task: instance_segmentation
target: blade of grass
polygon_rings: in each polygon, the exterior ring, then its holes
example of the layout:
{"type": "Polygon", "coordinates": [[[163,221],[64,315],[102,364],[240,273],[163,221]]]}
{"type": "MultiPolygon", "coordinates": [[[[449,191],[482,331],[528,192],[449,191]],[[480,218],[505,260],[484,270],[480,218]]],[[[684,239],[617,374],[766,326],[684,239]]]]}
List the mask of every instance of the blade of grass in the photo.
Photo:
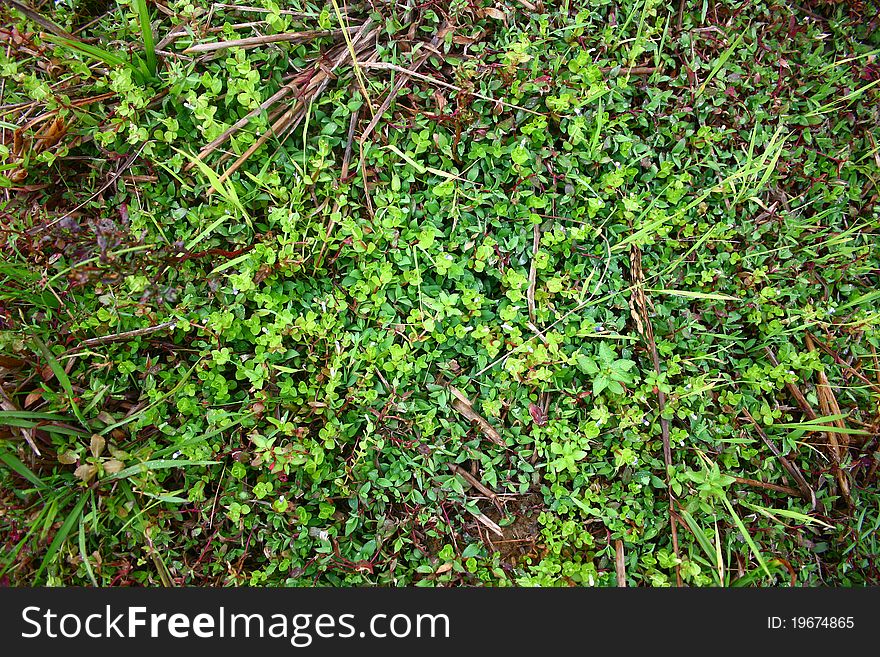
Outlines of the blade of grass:
{"type": "Polygon", "coordinates": [[[16,565],[16,557],[23,547],[30,542],[32,536],[36,534],[41,525],[41,521],[44,521],[49,515],[54,513],[55,505],[51,503],[43,506],[34,520],[30,523],[30,527],[25,535],[15,546],[12,550],[4,553],[3,559],[0,563],[3,566],[0,569],[0,578],[16,565]]]}
{"type": "Polygon", "coordinates": [[[5,451],[0,451],[0,460],[9,468],[33,484],[37,488],[41,490],[45,490],[49,487],[15,456],[5,451]]]}
{"type": "Polygon", "coordinates": [[[749,534],[741,520],[734,510],[733,506],[726,496],[722,496],[721,500],[728,510],[733,520],[756,559],[768,577],[772,576],[763,556],[750,534],[749,534]]]}
{"type": "Polygon", "coordinates": [[[192,251],[195,247],[219,226],[232,218],[228,215],[224,215],[210,224],[197,235],[190,240],[191,241],[184,246],[187,251],[192,251]]]}
{"type": "Polygon", "coordinates": [[[841,305],[836,308],[836,311],[841,311],[856,306],[872,302],[880,298],[880,290],[876,290],[869,292],[862,295],[853,300],[841,305]]]}
{"type": "Polygon", "coordinates": [[[13,419],[41,421],[49,421],[70,422],[71,418],[61,415],[49,413],[26,411],[8,411],[4,410],[0,412],[0,425],[4,419],[14,420],[13,419]]]}
{"type": "Polygon", "coordinates": [[[346,23],[339,6],[336,0],[332,0],[332,4],[346,43],[351,59],[353,68],[360,90],[363,95],[364,101],[368,107],[372,117],[375,112],[366,87],[366,81],[357,59],[356,52],[350,34],[350,28],[346,23]]]}
{"type": "Polygon", "coordinates": [[[77,419],[84,428],[88,426],[75,400],[76,397],[69,379],[64,369],[52,353],[48,346],[38,338],[34,337],[34,341],[39,350],[47,361],[49,366],[68,398],[72,411],[77,419]]]}
{"type": "Polygon", "coordinates": [[[747,30],[742,30],[730,47],[725,50],[714,65],[709,74],[697,91],[695,97],[701,96],[709,82],[714,78],[723,67],[741,41],[747,30]]]}
{"type": "Polygon", "coordinates": [[[857,99],[870,89],[880,83],[880,79],[873,81],[866,85],[849,93],[841,98],[835,100],[819,107],[806,116],[811,117],[817,116],[834,110],[839,109],[857,99]]]}
{"type": "MultiPolygon", "coordinates": [[[[753,586],[760,579],[763,570],[759,567],[751,570],[741,577],[734,580],[730,583],[730,587],[735,588],[740,588],[748,586],[753,586]]],[[[785,571],[784,567],[778,560],[774,559],[768,563],[768,568],[772,568],[773,572],[785,571]]]]}
{"type": "Polygon", "coordinates": [[[213,275],[235,266],[242,262],[247,260],[252,257],[252,253],[246,253],[234,258],[226,261],[214,268],[210,273],[210,275],[213,275]]]}
{"type": "Polygon", "coordinates": [[[76,522],[80,519],[82,510],[88,498],[88,494],[82,494],[79,500],[56,533],[39,567],[34,576],[34,580],[37,580],[43,572],[51,563],[67,538],[76,522]]]}
{"type": "Polygon", "coordinates": [[[120,487],[123,493],[129,500],[135,513],[132,517],[133,522],[136,518],[136,524],[135,526],[142,536],[147,547],[147,550],[156,568],[163,586],[171,588],[174,585],[167,567],[161,555],[160,551],[156,549],[147,531],[147,526],[142,516],[142,512],[148,509],[141,510],[133,491],[127,483],[123,482],[120,487]]]}
{"type": "Polygon", "coordinates": [[[725,571],[720,531],[719,532],[717,516],[714,523],[715,525],[715,552],[717,556],[716,567],[717,565],[719,582],[722,586],[724,582],[725,571]]]}
{"type": "Polygon", "coordinates": [[[781,428],[788,428],[797,431],[843,434],[852,435],[871,435],[869,431],[844,427],[839,427],[831,425],[818,424],[813,422],[803,422],[805,423],[778,424],[773,426],[781,428]]]}
{"type": "Polygon", "coordinates": [[[448,180],[456,180],[467,183],[471,182],[461,177],[430,166],[424,166],[392,144],[390,144],[384,147],[393,152],[413,167],[419,174],[432,173],[448,180]]]}
{"type": "Polygon", "coordinates": [[[105,435],[113,430],[136,420],[144,413],[162,403],[167,399],[174,395],[189,379],[195,369],[203,360],[199,360],[192,366],[188,369],[172,389],[148,405],[137,412],[113,424],[107,426],[96,432],[100,435],[105,435]]]}
{"type": "Polygon", "coordinates": [[[829,529],[833,530],[834,526],[821,520],[802,513],[786,509],[770,509],[757,505],[748,503],[743,501],[742,504],[753,510],[778,523],[783,524],[777,516],[781,516],[807,524],[819,524],[829,529]]]}
{"type": "Polygon", "coordinates": [[[148,8],[145,0],[131,0],[138,15],[141,32],[141,36],[144,46],[147,67],[150,75],[155,78],[157,71],[157,61],[150,17],[148,8]]]}
{"type": "Polygon", "coordinates": [[[740,298],[722,294],[710,293],[705,293],[682,290],[662,289],[646,289],[645,292],[650,292],[675,296],[698,299],[733,301],[740,301],[740,298]]]}
{"type": "Polygon", "coordinates": [[[24,15],[30,20],[39,25],[53,34],[59,37],[74,40],[74,36],[59,26],[32,9],[26,4],[17,0],[4,0],[4,3],[15,9],[24,15]]]}
{"type": "Polygon", "coordinates": [[[4,421],[0,422],[0,426],[4,426],[17,427],[29,429],[38,429],[46,432],[52,434],[74,436],[83,436],[88,435],[88,432],[76,429],[71,427],[42,422],[33,422],[25,420],[11,418],[4,421]]]}
{"type": "Polygon", "coordinates": [[[113,53],[93,45],[78,42],[58,36],[46,35],[46,40],[57,44],[85,55],[93,59],[112,67],[124,67],[133,68],[129,62],[113,53]]]}
{"type": "MultiPolygon", "coordinates": [[[[713,548],[711,542],[702,529],[690,513],[683,509],[678,512],[685,521],[702,549],[706,555],[710,563],[716,561],[716,552],[713,548]]],[[[723,584],[723,579],[718,579],[719,584],[723,584]]],[[[719,535],[716,532],[716,537],[719,535]]]]}
{"type": "Polygon", "coordinates": [[[85,522],[81,519],[79,526],[78,546],[79,546],[80,555],[90,581],[95,588],[99,586],[96,580],[86,551],[84,526],[85,522]]]}
{"type": "Polygon", "coordinates": [[[240,201],[236,191],[233,185],[230,181],[222,179],[220,175],[195,156],[184,150],[175,148],[175,150],[187,158],[203,174],[210,184],[210,189],[217,192],[225,200],[231,204],[234,208],[240,212],[241,216],[249,222],[250,220],[248,214],[240,201]]]}

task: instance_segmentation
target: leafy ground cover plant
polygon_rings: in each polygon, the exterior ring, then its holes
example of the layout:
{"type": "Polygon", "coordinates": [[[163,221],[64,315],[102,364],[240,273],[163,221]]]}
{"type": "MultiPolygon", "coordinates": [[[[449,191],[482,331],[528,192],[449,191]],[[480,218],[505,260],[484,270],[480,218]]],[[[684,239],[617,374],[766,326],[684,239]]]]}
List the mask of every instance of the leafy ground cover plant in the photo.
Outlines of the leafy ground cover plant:
{"type": "Polygon", "coordinates": [[[878,290],[878,40],[876,7],[850,2],[683,2],[673,8],[652,0],[573,2],[336,3],[78,2],[3,5],[0,198],[0,386],[1,576],[12,584],[205,585],[767,586],[876,584],[880,506],[877,483],[880,382],[878,290]]]}

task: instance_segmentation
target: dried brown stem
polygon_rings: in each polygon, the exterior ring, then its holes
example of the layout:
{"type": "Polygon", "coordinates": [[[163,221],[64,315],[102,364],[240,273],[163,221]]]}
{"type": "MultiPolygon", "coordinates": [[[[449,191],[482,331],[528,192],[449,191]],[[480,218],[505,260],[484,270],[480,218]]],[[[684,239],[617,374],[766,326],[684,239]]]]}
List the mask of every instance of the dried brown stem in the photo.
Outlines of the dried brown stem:
{"type": "Polygon", "coordinates": [[[749,412],[747,409],[743,408],[742,412],[753,426],[762,440],[776,457],[785,470],[790,474],[797,484],[803,498],[811,503],[813,509],[816,509],[816,502],[815,493],[806,480],[797,465],[793,463],[783,456],[780,451],[767,435],[759,424],[749,412]]]}
{"type": "MultiPolygon", "coordinates": [[[[852,507],[854,503],[851,494],[849,482],[846,474],[840,465],[843,454],[837,432],[830,431],[825,434],[830,445],[830,453],[832,464],[836,478],[840,486],[840,490],[848,506],[852,507]]],[[[832,390],[827,376],[822,370],[816,373],[819,381],[817,388],[817,394],[821,411],[824,416],[840,415],[840,409],[832,390]]],[[[815,346],[811,337],[808,333],[805,337],[805,345],[810,352],[815,351],[815,346]]],[[[837,428],[844,429],[845,425],[842,419],[837,419],[833,423],[837,428]]],[[[846,440],[846,434],[841,434],[841,440],[846,440]]]]}
{"type": "MultiPolygon", "coordinates": [[[[810,420],[814,420],[818,417],[798,387],[794,383],[786,382],[786,387],[795,399],[798,405],[810,420]]],[[[769,359],[774,366],[778,366],[779,362],[774,353],[770,347],[765,347],[765,351],[769,359]]]]}
{"type": "MultiPolygon", "coordinates": [[[[424,64],[432,53],[429,51],[419,57],[413,65],[411,69],[404,69],[404,71],[400,72],[400,76],[386,96],[378,111],[374,114],[372,119],[365,129],[360,138],[360,142],[363,143],[367,140],[399,91],[403,86],[424,64]]],[[[450,29],[447,23],[444,23],[432,39],[432,44],[436,45],[440,44],[450,29]]]]}
{"type": "Polygon", "coordinates": [[[173,327],[177,324],[177,320],[173,320],[157,325],[134,330],[87,339],[82,342],[81,346],[87,348],[109,343],[130,340],[142,336],[165,330],[173,327]]]}
{"type": "Polygon", "coordinates": [[[808,330],[805,335],[820,349],[832,358],[834,362],[848,373],[857,378],[867,385],[875,392],[880,393],[880,384],[873,382],[863,374],[856,369],[847,364],[831,347],[819,339],[808,330]]]}
{"type": "MultiPolygon", "coordinates": [[[[631,314],[638,331],[642,336],[650,353],[655,374],[660,375],[661,371],[659,355],[648,310],[648,302],[644,292],[644,274],[642,266],[642,254],[639,246],[633,245],[630,250],[630,272],[633,285],[630,301],[631,314]]],[[[669,470],[672,464],[669,423],[664,416],[666,404],[666,396],[664,391],[658,388],[657,392],[664,460],[666,467],[667,489],[671,534],[674,555],[679,559],[679,551],[676,516],[674,512],[674,497],[669,482],[669,470]]],[[[680,567],[677,563],[676,568],[676,582],[680,588],[683,584],[680,567]]]]}
{"type": "Polygon", "coordinates": [[[733,478],[736,482],[741,484],[775,491],[796,497],[801,497],[801,492],[793,488],[785,486],[764,482],[752,479],[734,476],[733,478]]]}
{"type": "Polygon", "coordinates": [[[625,564],[625,560],[624,545],[622,540],[619,539],[615,541],[615,560],[617,580],[617,587],[627,587],[627,582],[625,564]]]}
{"type": "Polygon", "coordinates": [[[483,434],[492,442],[502,447],[506,447],[506,444],[498,432],[491,426],[487,420],[474,410],[471,402],[462,392],[451,386],[450,385],[449,389],[453,396],[452,407],[462,415],[473,422],[477,424],[483,434]]]}
{"type": "MultiPolygon", "coordinates": [[[[295,128],[303,118],[308,105],[306,100],[318,97],[328,85],[334,70],[351,58],[351,52],[346,48],[342,48],[330,67],[319,67],[308,86],[303,92],[300,98],[271,125],[270,129],[261,135],[219,178],[220,183],[225,182],[251,155],[268,141],[270,137],[284,133],[295,128]]],[[[369,21],[358,28],[357,32],[351,39],[356,56],[360,55],[371,38],[377,33],[377,29],[368,29],[370,25],[369,21]]],[[[214,191],[212,186],[209,193],[214,191]]]]}
{"type": "Polygon", "coordinates": [[[609,73],[619,68],[619,72],[622,74],[631,75],[650,75],[662,69],[662,67],[652,66],[641,66],[625,67],[609,66],[607,67],[600,67],[600,71],[603,73],[609,73]]]}
{"type": "Polygon", "coordinates": [[[529,316],[532,323],[536,322],[535,294],[536,290],[537,266],[537,257],[539,249],[541,236],[540,225],[536,223],[533,228],[533,243],[532,256],[528,280],[527,301],[529,316]]]}
{"type": "Polygon", "coordinates": [[[471,511],[472,515],[482,524],[494,533],[499,536],[504,537],[502,529],[493,521],[483,514],[479,512],[475,512],[471,511]]]}
{"type": "MultiPolygon", "coordinates": [[[[245,126],[257,115],[261,112],[266,110],[274,104],[282,99],[296,89],[297,85],[297,79],[283,86],[277,92],[264,101],[260,106],[256,108],[240,119],[202,149],[196,157],[200,160],[204,160],[209,154],[215,150],[234,134],[245,126]]],[[[185,166],[185,170],[189,170],[195,166],[195,162],[190,162],[185,166]]]]}
{"type": "MultiPolygon", "coordinates": [[[[218,42],[194,44],[182,52],[186,54],[213,52],[234,47],[250,48],[268,44],[281,42],[302,43],[321,37],[342,35],[342,30],[315,30],[250,37],[218,42]]],[[[348,29],[352,32],[362,26],[357,26],[348,29]]]]}
{"type": "Polygon", "coordinates": [[[503,512],[503,507],[500,500],[496,494],[465,469],[455,464],[449,464],[449,467],[452,472],[464,478],[467,482],[490,500],[500,512],[503,512]]]}
{"type": "Polygon", "coordinates": [[[438,79],[411,71],[398,65],[384,62],[360,62],[359,65],[363,68],[370,68],[392,70],[402,73],[406,73],[416,78],[438,86],[450,89],[460,93],[466,93],[478,98],[504,106],[520,110],[533,115],[542,116],[544,115],[540,112],[484,95],[474,91],[467,91],[457,86],[438,79]]]}

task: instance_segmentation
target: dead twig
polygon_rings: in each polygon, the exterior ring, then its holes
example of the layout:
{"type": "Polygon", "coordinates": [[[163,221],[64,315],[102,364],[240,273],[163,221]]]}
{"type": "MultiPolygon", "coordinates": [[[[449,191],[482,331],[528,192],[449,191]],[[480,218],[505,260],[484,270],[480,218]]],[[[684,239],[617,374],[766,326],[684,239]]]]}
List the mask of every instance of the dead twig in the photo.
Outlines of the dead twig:
{"type": "Polygon", "coordinates": [[[536,315],[535,298],[537,271],[537,257],[540,244],[541,232],[539,224],[535,224],[533,228],[533,243],[532,256],[528,280],[529,282],[527,292],[527,301],[529,317],[532,323],[536,323],[536,315]]]}
{"type": "Polygon", "coordinates": [[[797,465],[793,463],[783,456],[780,451],[767,435],[759,424],[749,412],[747,409],[743,408],[742,412],[753,426],[762,440],[776,457],[785,470],[790,474],[797,484],[804,499],[810,501],[812,510],[816,509],[816,500],[815,493],[806,480],[797,465]]]}
{"type": "Polygon", "coordinates": [[[615,541],[615,560],[617,580],[617,587],[627,587],[627,582],[625,564],[624,544],[622,540],[619,539],[615,541]]]}
{"type": "Polygon", "coordinates": [[[85,340],[81,343],[81,347],[92,347],[113,342],[125,341],[142,336],[165,330],[175,326],[178,320],[173,320],[157,325],[129,331],[92,338],[85,340]]]}
{"type": "Polygon", "coordinates": [[[430,83],[438,86],[450,89],[459,93],[469,94],[480,99],[496,103],[502,106],[510,107],[537,116],[543,116],[543,113],[481,94],[475,91],[469,91],[457,86],[435,78],[426,75],[420,74],[405,68],[394,64],[383,62],[359,62],[359,66],[363,68],[372,68],[390,70],[408,74],[413,77],[430,83]]]}
{"type": "Polygon", "coordinates": [[[863,374],[846,363],[829,345],[818,339],[815,335],[806,330],[806,336],[813,341],[816,346],[832,358],[836,364],[848,373],[857,378],[867,385],[875,392],[880,393],[880,384],[873,382],[863,374]]]}
{"type": "MultiPolygon", "coordinates": [[[[345,181],[348,177],[355,131],[360,115],[360,107],[351,114],[346,146],[344,151],[342,164],[340,172],[339,181],[345,181]]],[[[318,256],[315,260],[314,271],[317,272],[318,268],[323,262],[324,255],[330,240],[330,236],[336,225],[336,220],[333,218],[339,210],[340,205],[337,199],[330,215],[331,218],[325,233],[325,238],[318,256]]]]}
{"type": "MultiPolygon", "coordinates": [[[[219,176],[219,182],[223,183],[255,152],[273,136],[288,134],[302,121],[311,102],[320,95],[329,84],[335,70],[351,58],[351,52],[346,45],[337,50],[331,66],[317,66],[318,71],[310,75],[309,82],[296,101],[260,137],[219,176]]],[[[377,28],[371,28],[371,22],[368,21],[359,27],[357,33],[351,37],[352,49],[357,57],[364,51],[372,37],[379,32],[377,28]]],[[[209,196],[214,190],[213,185],[208,191],[209,196]]]]}
{"type": "Polygon", "coordinates": [[[482,524],[494,533],[499,536],[504,537],[502,529],[494,522],[482,513],[470,511],[471,514],[482,524]]]}
{"type": "MultiPolygon", "coordinates": [[[[399,91],[406,83],[424,64],[432,53],[429,51],[420,56],[417,61],[413,64],[411,69],[405,69],[405,72],[401,72],[399,77],[386,96],[383,102],[363,132],[360,138],[360,142],[364,143],[370,136],[385,112],[389,109],[391,103],[399,91]]],[[[447,22],[442,25],[431,41],[432,45],[439,45],[450,30],[447,22]]]]}
{"type": "MultiPolygon", "coordinates": [[[[274,94],[268,98],[256,108],[240,119],[202,149],[196,156],[198,160],[204,160],[209,154],[215,150],[234,134],[247,125],[253,118],[273,105],[295,90],[298,82],[295,80],[282,87],[274,94]]],[[[184,170],[189,170],[196,166],[194,162],[190,162],[185,166],[184,170]]]]}
{"type": "MultiPolygon", "coordinates": [[[[852,498],[848,479],[840,464],[843,456],[840,443],[842,440],[846,448],[846,434],[842,433],[839,441],[837,432],[829,431],[826,435],[831,448],[830,453],[835,476],[840,486],[841,492],[848,506],[853,507],[854,503],[852,498]]],[[[824,416],[841,415],[839,406],[831,388],[830,383],[824,371],[817,371],[817,377],[819,381],[817,388],[817,395],[819,400],[820,410],[824,416]]],[[[808,333],[805,337],[805,344],[809,352],[815,351],[815,346],[811,337],[808,333]]],[[[833,421],[833,425],[840,429],[846,429],[843,419],[839,418],[833,421]]]]}
{"type": "Polygon", "coordinates": [[[475,411],[471,402],[463,393],[450,385],[449,389],[453,396],[452,407],[462,415],[476,424],[487,438],[495,444],[506,448],[506,444],[498,432],[490,425],[488,421],[475,411]]]}
{"type": "MultiPolygon", "coordinates": [[[[224,3],[212,3],[212,10],[219,9],[243,13],[274,13],[269,9],[251,6],[247,6],[224,3]]],[[[283,15],[287,15],[299,18],[314,18],[315,14],[307,12],[281,9],[282,10],[274,10],[274,12],[283,15]]]]}
{"type": "Polygon", "coordinates": [[[752,479],[734,476],[733,479],[739,484],[771,490],[796,497],[801,497],[801,491],[785,486],[764,482],[752,479]]]}
{"type": "Polygon", "coordinates": [[[542,13],[544,12],[544,9],[542,0],[538,0],[537,4],[534,4],[528,0],[517,0],[518,3],[531,12],[542,13]]]}
{"type": "Polygon", "coordinates": [[[79,204],[74,208],[53,221],[40,225],[33,229],[35,234],[44,231],[61,221],[65,218],[73,215],[97,197],[114,184],[129,170],[144,148],[145,144],[142,144],[136,151],[127,156],[120,166],[110,177],[108,181],[86,200],[79,204]]]}
{"type": "Polygon", "coordinates": [[[457,465],[453,464],[449,464],[450,470],[455,474],[459,475],[486,497],[493,503],[500,513],[503,513],[503,507],[501,502],[497,495],[469,472],[457,465]]]}
{"type": "MultiPolygon", "coordinates": [[[[634,244],[630,250],[630,273],[633,286],[630,301],[631,314],[638,331],[642,336],[650,353],[655,374],[659,376],[661,372],[660,361],[652,324],[648,310],[648,301],[644,292],[644,273],[642,267],[642,256],[640,248],[634,244]]],[[[669,501],[669,508],[671,535],[674,554],[678,562],[679,551],[676,516],[674,512],[674,497],[669,482],[669,470],[673,465],[671,452],[669,422],[664,416],[666,404],[666,396],[664,391],[658,388],[657,391],[664,462],[666,466],[667,494],[669,501]]],[[[676,564],[676,580],[679,587],[683,585],[679,564],[676,564]]]]}
{"type": "MultiPolygon", "coordinates": [[[[250,48],[277,42],[302,43],[321,37],[342,35],[342,29],[334,30],[315,30],[248,37],[225,41],[195,44],[181,51],[185,54],[213,52],[234,47],[250,48]]],[[[348,31],[356,31],[361,25],[350,27],[348,31]]]]}
{"type": "Polygon", "coordinates": [[[618,70],[621,74],[642,76],[643,75],[650,75],[658,71],[662,70],[662,67],[656,66],[634,66],[630,67],[620,66],[605,66],[598,69],[605,74],[618,70]]]}

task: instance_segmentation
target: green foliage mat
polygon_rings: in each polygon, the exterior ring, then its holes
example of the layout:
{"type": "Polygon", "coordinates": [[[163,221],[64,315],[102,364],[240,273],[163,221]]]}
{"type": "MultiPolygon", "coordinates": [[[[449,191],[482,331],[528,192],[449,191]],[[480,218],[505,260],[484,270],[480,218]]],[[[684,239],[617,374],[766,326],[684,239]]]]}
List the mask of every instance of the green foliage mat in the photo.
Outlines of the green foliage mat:
{"type": "Polygon", "coordinates": [[[0,278],[0,531],[2,580],[12,584],[199,585],[777,586],[878,584],[879,227],[880,47],[876,8],[867,3],[712,0],[672,6],[654,0],[377,2],[344,4],[263,0],[241,7],[189,0],[97,4],[62,0],[19,12],[3,5],[0,278]]]}

